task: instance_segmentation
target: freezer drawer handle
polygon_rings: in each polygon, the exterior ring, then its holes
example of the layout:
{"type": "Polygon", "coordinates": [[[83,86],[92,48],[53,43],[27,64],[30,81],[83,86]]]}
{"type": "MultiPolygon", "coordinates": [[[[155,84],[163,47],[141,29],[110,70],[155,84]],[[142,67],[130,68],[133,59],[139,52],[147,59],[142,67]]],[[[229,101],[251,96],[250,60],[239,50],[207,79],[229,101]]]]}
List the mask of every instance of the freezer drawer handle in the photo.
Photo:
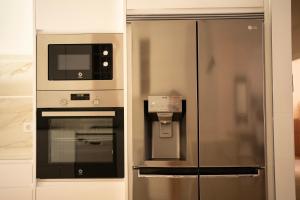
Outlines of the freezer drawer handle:
{"type": "Polygon", "coordinates": [[[96,116],[103,117],[114,117],[115,115],[115,111],[52,111],[46,111],[42,112],[42,117],[98,117],[96,116]]]}
{"type": "Polygon", "coordinates": [[[184,173],[186,172],[186,169],[172,169],[170,172],[168,169],[154,168],[141,168],[139,169],[138,170],[138,177],[143,178],[197,178],[198,176],[198,175],[193,173],[189,170],[188,170],[191,174],[184,173]],[[174,174],[169,174],[172,173],[174,174]]]}
{"type": "Polygon", "coordinates": [[[261,174],[261,170],[263,169],[257,169],[257,173],[241,174],[207,174],[201,175],[200,173],[200,177],[211,178],[231,178],[246,177],[259,177],[261,174]]]}

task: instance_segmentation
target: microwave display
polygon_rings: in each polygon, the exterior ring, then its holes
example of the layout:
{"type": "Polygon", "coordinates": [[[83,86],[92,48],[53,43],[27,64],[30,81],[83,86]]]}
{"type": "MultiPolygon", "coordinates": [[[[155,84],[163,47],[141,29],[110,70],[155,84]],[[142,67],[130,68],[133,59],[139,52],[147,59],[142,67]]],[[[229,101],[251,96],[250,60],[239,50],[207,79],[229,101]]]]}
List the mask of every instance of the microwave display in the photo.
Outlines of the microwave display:
{"type": "Polygon", "coordinates": [[[113,48],[112,44],[48,44],[48,80],[113,80],[113,48]]]}

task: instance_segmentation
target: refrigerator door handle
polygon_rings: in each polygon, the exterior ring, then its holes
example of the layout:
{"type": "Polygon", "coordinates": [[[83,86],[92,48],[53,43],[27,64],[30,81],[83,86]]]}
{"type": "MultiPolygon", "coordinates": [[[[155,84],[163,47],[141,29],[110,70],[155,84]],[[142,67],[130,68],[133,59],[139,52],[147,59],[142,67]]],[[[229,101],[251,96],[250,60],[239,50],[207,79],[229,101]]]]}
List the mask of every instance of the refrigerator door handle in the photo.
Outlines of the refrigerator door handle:
{"type": "Polygon", "coordinates": [[[140,170],[138,173],[138,177],[141,178],[198,178],[198,175],[169,175],[153,174],[140,174],[140,170]]]}

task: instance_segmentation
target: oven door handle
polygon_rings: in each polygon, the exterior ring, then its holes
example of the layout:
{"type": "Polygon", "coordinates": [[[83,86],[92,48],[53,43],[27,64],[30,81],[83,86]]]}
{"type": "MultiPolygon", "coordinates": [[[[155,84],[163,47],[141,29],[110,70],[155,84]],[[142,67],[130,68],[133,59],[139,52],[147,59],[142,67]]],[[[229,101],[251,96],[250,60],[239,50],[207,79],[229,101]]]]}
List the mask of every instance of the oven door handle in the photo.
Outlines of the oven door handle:
{"type": "Polygon", "coordinates": [[[43,111],[42,113],[42,117],[115,117],[116,115],[115,111],[43,111]]]}

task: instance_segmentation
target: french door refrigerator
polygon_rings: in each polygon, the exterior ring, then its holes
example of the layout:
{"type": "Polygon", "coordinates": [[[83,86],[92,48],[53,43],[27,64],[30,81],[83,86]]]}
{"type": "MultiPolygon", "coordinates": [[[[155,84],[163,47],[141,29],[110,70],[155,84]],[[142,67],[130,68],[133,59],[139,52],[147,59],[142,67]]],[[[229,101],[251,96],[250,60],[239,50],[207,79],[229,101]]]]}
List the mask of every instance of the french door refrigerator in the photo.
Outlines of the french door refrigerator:
{"type": "Polygon", "coordinates": [[[130,197],[134,200],[236,200],[262,200],[266,198],[265,189],[265,164],[264,143],[265,139],[264,114],[264,60],[263,37],[263,18],[256,17],[223,19],[219,18],[179,19],[132,19],[128,25],[128,41],[129,63],[132,67],[132,80],[131,84],[132,100],[132,135],[130,139],[130,197]]]}

